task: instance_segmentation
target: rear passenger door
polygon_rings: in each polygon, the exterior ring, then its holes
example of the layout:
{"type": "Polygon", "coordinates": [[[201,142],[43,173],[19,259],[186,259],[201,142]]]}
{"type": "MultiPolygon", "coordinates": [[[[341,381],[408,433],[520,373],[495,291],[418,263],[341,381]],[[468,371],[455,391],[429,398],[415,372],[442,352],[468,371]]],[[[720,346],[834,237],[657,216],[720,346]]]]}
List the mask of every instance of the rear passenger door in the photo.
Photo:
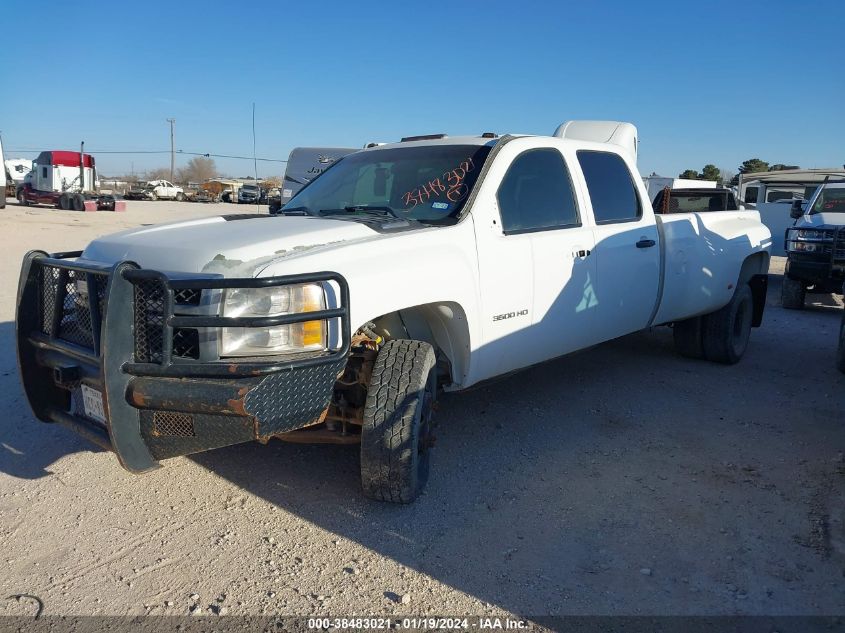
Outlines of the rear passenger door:
{"type": "Polygon", "coordinates": [[[597,305],[595,327],[602,340],[608,340],[648,327],[656,305],[660,279],[660,243],[653,212],[647,207],[634,180],[634,172],[619,154],[604,151],[578,150],[577,157],[588,190],[595,226],[594,230],[595,242],[594,253],[597,270],[595,282],[597,305]]]}

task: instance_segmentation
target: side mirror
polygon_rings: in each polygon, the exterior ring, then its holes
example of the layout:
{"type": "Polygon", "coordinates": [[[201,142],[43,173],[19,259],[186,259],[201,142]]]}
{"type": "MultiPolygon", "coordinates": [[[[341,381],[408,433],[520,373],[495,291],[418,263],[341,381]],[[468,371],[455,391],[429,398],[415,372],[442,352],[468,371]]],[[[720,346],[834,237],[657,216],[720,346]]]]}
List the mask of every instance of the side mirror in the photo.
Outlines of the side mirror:
{"type": "Polygon", "coordinates": [[[797,219],[803,216],[804,212],[802,204],[803,200],[797,199],[793,200],[790,213],[790,217],[793,219],[797,219]]]}

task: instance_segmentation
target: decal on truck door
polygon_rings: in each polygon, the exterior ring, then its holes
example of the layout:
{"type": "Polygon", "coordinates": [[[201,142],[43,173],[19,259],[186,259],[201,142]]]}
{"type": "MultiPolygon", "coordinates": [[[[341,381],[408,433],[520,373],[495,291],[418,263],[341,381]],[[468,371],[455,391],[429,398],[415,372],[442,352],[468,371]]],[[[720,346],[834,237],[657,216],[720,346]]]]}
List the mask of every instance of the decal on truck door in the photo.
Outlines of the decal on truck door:
{"type": "Polygon", "coordinates": [[[494,322],[522,316],[528,315],[528,309],[521,309],[523,310],[496,315],[492,318],[494,322]]]}

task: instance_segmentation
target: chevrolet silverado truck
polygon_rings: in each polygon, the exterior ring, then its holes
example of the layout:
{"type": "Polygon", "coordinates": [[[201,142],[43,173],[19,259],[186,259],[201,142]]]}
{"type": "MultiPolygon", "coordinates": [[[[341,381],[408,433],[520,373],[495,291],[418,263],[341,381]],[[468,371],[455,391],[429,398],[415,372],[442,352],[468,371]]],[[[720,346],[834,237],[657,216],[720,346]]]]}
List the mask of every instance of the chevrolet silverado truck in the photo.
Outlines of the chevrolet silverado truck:
{"type": "Polygon", "coordinates": [[[114,452],[125,469],[142,474],[169,458],[251,440],[360,444],[361,482],[366,497],[395,502],[412,502],[426,482],[433,440],[433,412],[438,390],[455,391],[652,326],[672,325],[678,350],[684,355],[732,365],[745,354],[751,328],[762,323],[771,237],[755,210],[655,215],[636,167],[637,128],[628,123],[579,121],[562,124],[552,136],[503,135],[410,137],[346,155],[297,193],[276,215],[226,215],[133,229],[94,240],[82,252],[29,252],[22,265],[16,320],[20,372],[28,400],[38,420],[66,425],[114,452]]]}
{"type": "Polygon", "coordinates": [[[781,302],[785,309],[803,309],[807,292],[826,293],[842,293],[845,280],[845,181],[827,181],[819,186],[808,202],[794,200],[790,215],[796,222],[785,231],[785,246],[787,261],[782,285],[781,302]]]}

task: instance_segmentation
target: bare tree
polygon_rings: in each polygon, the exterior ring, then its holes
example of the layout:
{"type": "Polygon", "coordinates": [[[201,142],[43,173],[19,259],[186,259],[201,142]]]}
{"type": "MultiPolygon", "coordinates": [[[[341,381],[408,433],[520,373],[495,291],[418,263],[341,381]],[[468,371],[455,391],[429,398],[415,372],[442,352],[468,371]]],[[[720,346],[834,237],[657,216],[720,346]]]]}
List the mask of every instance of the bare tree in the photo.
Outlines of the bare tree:
{"type": "Polygon", "coordinates": [[[217,175],[217,168],[214,160],[210,158],[200,157],[194,157],[189,161],[185,167],[179,169],[177,173],[177,180],[183,183],[194,182],[201,183],[217,175]]]}
{"type": "Polygon", "coordinates": [[[148,181],[164,179],[165,180],[169,179],[170,175],[170,169],[165,167],[160,167],[149,170],[145,173],[145,179],[148,181]]]}
{"type": "Polygon", "coordinates": [[[720,176],[720,181],[724,184],[728,184],[733,180],[736,175],[736,171],[734,169],[721,167],[723,168],[719,168],[720,176]]]}
{"type": "Polygon", "coordinates": [[[263,189],[268,190],[281,187],[282,181],[280,177],[274,176],[264,178],[261,185],[263,189]]]}

